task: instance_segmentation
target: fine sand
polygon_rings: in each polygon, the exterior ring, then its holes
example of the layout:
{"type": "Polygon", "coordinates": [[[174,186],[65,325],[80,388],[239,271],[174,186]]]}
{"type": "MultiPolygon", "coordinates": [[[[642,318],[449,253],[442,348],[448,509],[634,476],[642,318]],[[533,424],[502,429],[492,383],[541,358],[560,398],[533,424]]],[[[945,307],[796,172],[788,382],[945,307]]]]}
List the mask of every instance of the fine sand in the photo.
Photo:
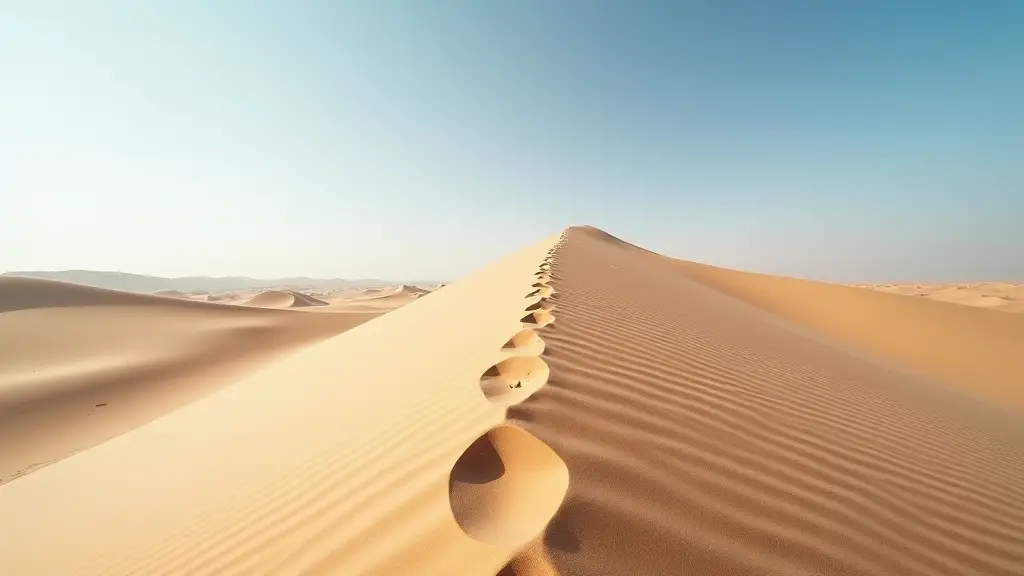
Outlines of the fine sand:
{"type": "MultiPolygon", "coordinates": [[[[306,344],[327,338],[378,316],[387,309],[317,317],[302,314],[200,303],[184,299],[181,293],[150,296],[29,278],[1,277],[0,282],[0,410],[0,484],[134,428],[176,408],[189,403],[306,344]]],[[[299,299],[302,295],[288,293],[263,305],[281,305],[285,299],[299,299]]]]}
{"type": "Polygon", "coordinates": [[[573,227],[426,296],[395,288],[322,296],[323,305],[282,309],[230,305],[110,292],[54,283],[0,287],[0,337],[26,341],[3,358],[0,391],[41,413],[35,424],[4,432],[5,448],[35,441],[38,450],[61,444],[52,426],[75,430],[135,393],[145,413],[102,438],[60,453],[57,461],[0,485],[0,574],[194,574],[483,575],[894,574],[1024,574],[1024,354],[1024,316],[855,288],[737,272],[661,257],[589,227],[573,227]],[[219,343],[219,357],[253,354],[245,372],[204,376],[206,384],[139,379],[134,386],[109,384],[90,364],[114,349],[146,366],[163,357],[172,372],[219,343]],[[353,311],[391,299],[401,305],[347,331],[334,325],[353,311]],[[267,353],[248,352],[232,331],[275,335],[267,353]],[[169,408],[152,398],[194,386],[202,390],[169,408]],[[86,396],[90,417],[61,406],[86,396]],[[110,388],[103,408],[89,393],[110,388]]]}
{"type": "Polygon", "coordinates": [[[908,284],[875,284],[858,286],[884,292],[919,297],[932,300],[986,308],[1013,313],[1024,313],[1024,284],[1004,282],[976,282],[970,283],[908,284]]]}

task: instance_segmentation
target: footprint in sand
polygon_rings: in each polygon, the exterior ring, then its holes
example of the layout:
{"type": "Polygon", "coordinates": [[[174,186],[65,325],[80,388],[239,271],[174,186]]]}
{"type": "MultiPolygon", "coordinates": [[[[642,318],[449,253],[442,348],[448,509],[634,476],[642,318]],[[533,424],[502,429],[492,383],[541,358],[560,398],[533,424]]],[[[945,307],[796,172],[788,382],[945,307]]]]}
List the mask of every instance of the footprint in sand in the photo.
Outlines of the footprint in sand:
{"type": "Polygon", "coordinates": [[[546,362],[537,356],[512,356],[491,367],[481,376],[480,385],[481,390],[491,402],[500,406],[509,406],[521,402],[534,393],[547,382],[550,372],[546,362]]]}
{"type": "Polygon", "coordinates": [[[525,308],[525,311],[530,312],[542,310],[550,311],[554,309],[554,304],[550,302],[545,298],[542,298],[536,302],[525,308]]]}
{"type": "Polygon", "coordinates": [[[553,314],[547,310],[542,309],[531,312],[522,318],[521,317],[521,322],[528,327],[535,328],[540,328],[551,324],[554,322],[555,318],[553,314]]]}
{"type": "Polygon", "coordinates": [[[452,469],[449,478],[449,497],[452,514],[460,527],[469,537],[487,544],[509,547],[523,545],[541,532],[560,507],[567,491],[569,478],[568,469],[559,456],[544,443],[524,430],[504,423],[482,435],[465,450],[452,469]]]}
{"type": "Polygon", "coordinates": [[[550,286],[538,283],[537,283],[532,286],[534,290],[527,294],[525,298],[531,298],[537,296],[544,298],[549,298],[554,294],[554,290],[550,286]]]}
{"type": "Polygon", "coordinates": [[[545,344],[536,331],[531,328],[527,328],[522,330],[506,342],[502,349],[505,354],[509,356],[539,356],[544,352],[545,344]]]}
{"type": "MultiPolygon", "coordinates": [[[[452,514],[461,529],[470,537],[486,544],[510,547],[521,546],[542,532],[561,505],[568,488],[568,469],[559,456],[543,442],[519,427],[506,423],[492,429],[475,440],[458,459],[449,474],[449,497],[452,514]]],[[[530,313],[521,320],[526,326],[506,342],[501,351],[509,356],[485,371],[480,380],[481,391],[494,404],[506,407],[522,402],[546,383],[550,374],[549,366],[540,356],[544,350],[544,342],[533,328],[548,325],[554,321],[547,298],[553,293],[546,275],[536,275],[539,280],[528,297],[541,296],[524,310],[530,313]]],[[[516,566],[509,564],[502,573],[517,574],[516,566]]]]}

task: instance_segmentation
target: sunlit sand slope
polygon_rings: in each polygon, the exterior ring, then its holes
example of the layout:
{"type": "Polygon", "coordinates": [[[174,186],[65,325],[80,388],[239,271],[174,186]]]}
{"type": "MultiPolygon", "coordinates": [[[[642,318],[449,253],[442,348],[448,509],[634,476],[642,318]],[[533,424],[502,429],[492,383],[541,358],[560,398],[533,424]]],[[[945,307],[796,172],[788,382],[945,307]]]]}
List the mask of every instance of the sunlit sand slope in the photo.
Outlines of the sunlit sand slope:
{"type": "Polygon", "coordinates": [[[969,392],[1024,409],[1024,316],[976,307],[958,305],[921,298],[911,298],[853,287],[729,270],[690,262],[665,259],[684,276],[770,312],[802,324],[822,334],[890,360],[912,371],[935,378],[969,392]]]}
{"type": "Polygon", "coordinates": [[[308,295],[293,291],[282,291],[273,290],[263,292],[243,302],[243,304],[250,306],[273,308],[292,308],[314,306],[326,306],[327,303],[308,295]]]}
{"type": "MultiPolygon", "coordinates": [[[[96,446],[0,486],[0,574],[35,575],[323,574],[410,575],[495,574],[528,542],[540,534],[561,503],[570,481],[566,465],[545,443],[506,419],[506,409],[545,387],[541,336],[524,332],[523,314],[552,313],[551,309],[526,310],[545,299],[536,295],[541,262],[557,239],[556,235],[462,280],[332,338],[313,344],[199,400],[96,446]],[[515,395],[499,394],[502,385],[515,395]]],[[[328,319],[331,315],[234,307],[238,309],[328,319]]]]}
{"type": "MultiPolygon", "coordinates": [[[[982,375],[1007,378],[989,367],[980,370],[977,383],[959,382],[955,388],[904,370],[893,362],[903,351],[885,359],[809,329],[846,324],[816,316],[818,324],[800,325],[718,291],[723,286],[683,274],[676,262],[638,249],[589,228],[571,228],[550,272],[556,323],[541,332],[550,376],[546,384],[508,412],[511,419],[551,447],[567,465],[571,481],[563,504],[543,534],[503,568],[502,576],[581,575],[773,574],[781,576],[835,574],[909,574],[1020,575],[1024,570],[1024,420],[1019,412],[1001,405],[982,375]]],[[[1008,350],[997,338],[1013,336],[1015,328],[1005,324],[946,324],[945,305],[865,292],[885,299],[898,330],[909,331],[912,321],[929,322],[935,330],[963,330],[1008,350]],[[917,311],[922,304],[935,315],[917,311]]],[[[778,289],[771,301],[788,313],[811,304],[801,301],[815,293],[778,289]]],[[[950,348],[941,334],[935,338],[934,373],[945,374],[950,348]]],[[[846,307],[817,306],[819,316],[851,314],[846,307]]],[[[886,317],[878,315],[873,328],[884,332],[886,317]]],[[[923,355],[914,368],[928,373],[923,355]]],[[[873,327],[856,321],[866,335],[873,327]]]]}
{"type": "Polygon", "coordinates": [[[127,293],[40,279],[0,277],[0,426],[0,485],[136,427],[203,396],[305,344],[329,337],[377,316],[369,312],[321,317],[305,314],[202,303],[183,299],[127,293]]]}
{"type": "MultiPolygon", "coordinates": [[[[1008,386],[962,376],[941,352],[956,355],[949,340],[932,340],[937,363],[881,345],[885,316],[856,330],[826,314],[847,314],[843,301],[808,314],[807,292],[776,290],[769,302],[752,300],[757,292],[694,273],[688,265],[640,249],[592,228],[580,227],[538,243],[464,279],[330,339],[313,344],[178,410],[0,487],[0,574],[188,574],[489,575],[514,576],[732,574],[1019,575],[1024,566],[1024,420],[1008,386]]],[[[1013,325],[970,319],[973,338],[998,344],[1000,335],[1015,336],[1013,325]]],[[[926,323],[941,332],[956,329],[941,311],[932,315],[893,306],[886,314],[926,323]]],[[[1016,365],[998,355],[990,357],[1008,372],[1016,365]]],[[[312,318],[332,315],[262,310],[312,318]]],[[[878,294],[912,306],[914,299],[878,294]]]]}

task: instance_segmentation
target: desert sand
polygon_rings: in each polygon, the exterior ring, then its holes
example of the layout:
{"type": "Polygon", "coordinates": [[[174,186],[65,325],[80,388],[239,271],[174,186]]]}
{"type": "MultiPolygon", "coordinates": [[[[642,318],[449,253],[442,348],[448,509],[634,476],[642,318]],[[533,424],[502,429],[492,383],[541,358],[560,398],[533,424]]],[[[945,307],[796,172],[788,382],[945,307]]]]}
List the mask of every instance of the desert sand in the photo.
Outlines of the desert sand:
{"type": "Polygon", "coordinates": [[[327,306],[328,303],[314,297],[295,291],[288,291],[273,290],[263,292],[244,301],[243,304],[250,306],[269,308],[300,308],[312,306],[327,306]]]}
{"type": "Polygon", "coordinates": [[[193,401],[247,373],[306,344],[333,336],[403,304],[398,298],[372,309],[348,310],[341,302],[333,306],[298,292],[267,291],[243,301],[244,307],[194,303],[186,294],[172,291],[152,296],[75,285],[62,282],[5,276],[0,278],[0,386],[0,484],[106,440],[193,401]],[[320,318],[259,308],[302,308],[321,305],[324,311],[343,313],[320,318]]]}
{"type": "Polygon", "coordinates": [[[905,284],[866,284],[857,286],[884,292],[919,297],[931,300],[974,306],[1015,313],[1024,313],[1024,284],[1007,282],[981,282],[963,283],[949,282],[951,283],[905,284]]]}
{"type": "Polygon", "coordinates": [[[2,431],[4,467],[42,460],[46,465],[10,471],[0,491],[0,574],[240,574],[439,575],[912,574],[1022,574],[1024,566],[1024,315],[849,287],[732,271],[659,256],[590,227],[572,227],[433,293],[406,287],[315,296],[320,305],[295,305],[303,297],[253,294],[232,304],[213,304],[174,297],[145,296],[32,280],[0,283],[0,399],[3,419],[31,418],[2,431]]]}

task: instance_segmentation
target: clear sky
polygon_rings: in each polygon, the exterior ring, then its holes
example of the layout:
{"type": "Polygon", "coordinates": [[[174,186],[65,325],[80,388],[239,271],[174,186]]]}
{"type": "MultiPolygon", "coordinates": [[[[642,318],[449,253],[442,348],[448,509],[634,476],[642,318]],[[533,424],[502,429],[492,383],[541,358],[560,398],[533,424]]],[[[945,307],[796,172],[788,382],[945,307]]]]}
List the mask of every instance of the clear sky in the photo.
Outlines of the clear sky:
{"type": "Polygon", "coordinates": [[[666,255],[730,267],[840,281],[1024,279],[1024,0],[678,0],[673,2],[529,1],[90,1],[0,0],[0,270],[80,268],[166,275],[318,276],[453,279],[572,224],[589,224],[666,255]]]}

